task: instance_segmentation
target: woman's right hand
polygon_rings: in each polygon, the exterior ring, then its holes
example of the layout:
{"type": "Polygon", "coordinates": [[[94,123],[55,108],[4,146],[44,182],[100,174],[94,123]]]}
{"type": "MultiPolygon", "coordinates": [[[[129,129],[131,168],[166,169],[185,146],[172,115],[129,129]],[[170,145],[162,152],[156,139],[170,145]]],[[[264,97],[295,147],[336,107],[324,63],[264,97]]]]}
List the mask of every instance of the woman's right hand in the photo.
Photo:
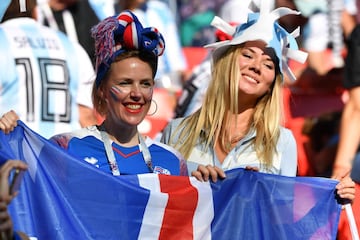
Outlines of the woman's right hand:
{"type": "Polygon", "coordinates": [[[226,176],[223,170],[220,168],[216,166],[213,166],[209,165],[205,166],[200,164],[198,167],[196,171],[192,171],[191,175],[193,176],[200,181],[208,181],[210,177],[212,181],[215,182],[216,182],[218,178],[224,179],[226,176]]]}
{"type": "Polygon", "coordinates": [[[9,190],[10,186],[9,180],[10,174],[12,170],[17,169],[21,171],[25,171],[29,168],[28,167],[26,163],[20,160],[8,160],[1,166],[0,171],[0,199],[1,199],[7,203],[11,203],[9,202],[15,197],[17,193],[16,192],[12,193],[11,194],[9,190]]]}
{"type": "Polygon", "coordinates": [[[14,129],[17,125],[17,120],[19,120],[19,116],[14,112],[16,111],[11,110],[10,111],[4,114],[0,119],[0,129],[6,133],[7,134],[14,130],[14,129]]]}

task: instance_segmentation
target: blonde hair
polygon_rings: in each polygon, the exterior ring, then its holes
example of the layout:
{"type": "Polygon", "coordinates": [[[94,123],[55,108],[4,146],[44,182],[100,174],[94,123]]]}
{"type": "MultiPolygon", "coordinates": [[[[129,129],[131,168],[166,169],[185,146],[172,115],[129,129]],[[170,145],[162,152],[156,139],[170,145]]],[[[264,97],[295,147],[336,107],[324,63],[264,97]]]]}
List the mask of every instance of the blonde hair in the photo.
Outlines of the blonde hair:
{"type": "MultiPolygon", "coordinates": [[[[243,45],[230,47],[215,63],[212,72],[212,79],[208,87],[203,103],[203,107],[192,115],[184,119],[171,137],[179,135],[179,140],[172,145],[181,152],[186,159],[188,159],[193,149],[197,143],[202,144],[205,151],[214,143],[216,139],[221,139],[220,144],[221,149],[226,149],[225,144],[226,134],[225,129],[230,126],[230,121],[227,121],[232,113],[238,113],[238,80],[240,76],[240,71],[238,65],[238,57],[243,45]]],[[[273,157],[276,152],[276,145],[279,138],[282,113],[282,97],[281,93],[282,81],[281,75],[276,70],[276,76],[270,91],[268,94],[264,94],[258,101],[255,107],[252,121],[249,121],[248,132],[253,127],[256,131],[256,136],[252,143],[261,164],[268,168],[272,166],[273,157]]],[[[172,137],[169,142],[173,143],[172,137]]]]}

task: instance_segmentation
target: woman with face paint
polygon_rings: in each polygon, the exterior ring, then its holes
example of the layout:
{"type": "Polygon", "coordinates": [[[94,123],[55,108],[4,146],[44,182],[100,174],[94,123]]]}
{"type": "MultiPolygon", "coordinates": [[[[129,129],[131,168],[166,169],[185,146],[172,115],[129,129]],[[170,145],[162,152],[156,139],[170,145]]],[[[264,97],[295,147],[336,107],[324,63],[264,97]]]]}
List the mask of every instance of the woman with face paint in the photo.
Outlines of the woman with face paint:
{"type": "MultiPolygon", "coordinates": [[[[243,20],[241,25],[234,27],[216,16],[211,24],[233,37],[232,40],[222,41],[205,46],[213,49],[212,56],[212,79],[209,85],[201,108],[189,117],[175,119],[166,127],[162,136],[162,141],[176,148],[187,160],[188,168],[191,175],[202,181],[213,180],[226,177],[224,171],[236,168],[245,168],[262,172],[287,176],[296,176],[297,170],[297,151],[295,139],[291,131],[282,126],[282,100],[281,91],[283,79],[283,73],[290,73],[289,78],[294,78],[287,64],[288,56],[303,63],[306,59],[307,54],[298,50],[294,37],[299,31],[290,34],[275,21],[285,14],[299,14],[287,8],[276,9],[270,12],[269,1],[263,0],[261,4],[259,13],[250,13],[247,19],[243,20]]],[[[340,197],[354,199],[354,182],[349,178],[344,180],[338,185],[340,197]]]]}
{"type": "MultiPolygon", "coordinates": [[[[151,105],[154,85],[154,79],[157,68],[158,57],[163,53],[165,45],[162,35],[154,28],[143,28],[135,15],[129,11],[125,11],[116,16],[107,18],[92,28],[92,35],[95,39],[96,59],[96,80],[93,87],[92,95],[94,108],[105,119],[101,125],[83,128],[76,131],[53,136],[51,140],[65,149],[71,154],[94,165],[101,170],[114,175],[152,173],[179,175],[188,175],[186,163],[181,155],[174,149],[159,142],[154,141],[141,135],[138,131],[137,127],[147,115],[151,105]]],[[[0,128],[7,132],[11,131],[16,124],[17,117],[14,112],[9,112],[0,119],[0,128]]]]}
{"type": "Polygon", "coordinates": [[[187,175],[187,168],[183,159],[177,151],[165,145],[144,137],[139,133],[137,127],[147,115],[152,102],[154,79],[156,73],[158,58],[164,51],[165,43],[161,34],[154,28],[143,28],[135,15],[129,11],[125,11],[116,16],[107,18],[92,29],[92,35],[95,40],[97,74],[92,93],[94,107],[105,119],[100,126],[94,126],[82,129],[76,132],[54,136],[52,139],[71,153],[89,162],[104,171],[114,175],[127,174],[153,173],[177,175],[187,175]]]}

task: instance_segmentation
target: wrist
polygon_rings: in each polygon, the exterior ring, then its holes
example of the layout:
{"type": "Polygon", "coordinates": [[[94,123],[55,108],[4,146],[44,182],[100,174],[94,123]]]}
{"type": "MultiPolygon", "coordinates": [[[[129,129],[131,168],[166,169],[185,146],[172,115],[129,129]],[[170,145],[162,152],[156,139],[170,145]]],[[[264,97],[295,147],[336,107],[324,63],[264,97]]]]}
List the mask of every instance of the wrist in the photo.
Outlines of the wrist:
{"type": "Polygon", "coordinates": [[[21,236],[15,231],[14,230],[12,240],[22,240],[21,236]]]}

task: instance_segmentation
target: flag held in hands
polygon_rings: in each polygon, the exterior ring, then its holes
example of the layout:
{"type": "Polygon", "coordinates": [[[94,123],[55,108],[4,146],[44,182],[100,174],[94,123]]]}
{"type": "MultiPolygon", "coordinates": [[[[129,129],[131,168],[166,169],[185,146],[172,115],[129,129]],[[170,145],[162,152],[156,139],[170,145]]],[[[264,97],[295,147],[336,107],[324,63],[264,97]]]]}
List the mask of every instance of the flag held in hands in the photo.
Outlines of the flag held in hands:
{"type": "Polygon", "coordinates": [[[70,156],[61,149],[32,131],[19,121],[19,125],[11,134],[7,135],[0,131],[0,165],[7,159],[20,159],[28,163],[28,170],[25,174],[19,194],[11,203],[10,209],[15,229],[20,230],[37,239],[145,239],[226,239],[336,239],[336,234],[341,206],[335,200],[335,187],[338,181],[322,178],[298,177],[286,177],[236,169],[226,172],[228,178],[215,182],[200,182],[191,177],[146,174],[115,177],[101,171],[84,161],[70,156]]]}

